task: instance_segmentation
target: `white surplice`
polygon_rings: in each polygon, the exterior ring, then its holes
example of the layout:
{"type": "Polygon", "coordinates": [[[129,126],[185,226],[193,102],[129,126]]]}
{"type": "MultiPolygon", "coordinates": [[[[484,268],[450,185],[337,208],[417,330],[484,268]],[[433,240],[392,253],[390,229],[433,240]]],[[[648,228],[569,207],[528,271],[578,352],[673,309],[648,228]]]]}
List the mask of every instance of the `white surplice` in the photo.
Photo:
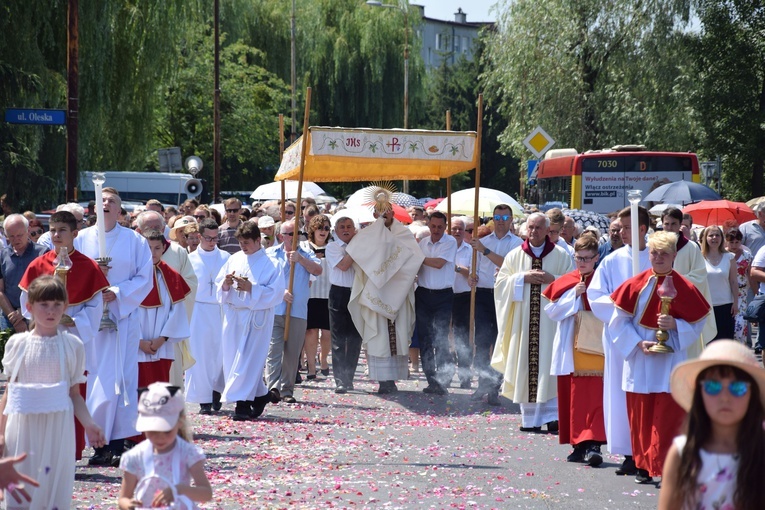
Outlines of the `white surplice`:
{"type": "Polygon", "coordinates": [[[263,380],[263,373],[268,352],[273,328],[275,307],[283,300],[285,288],[284,279],[277,264],[261,249],[248,257],[243,251],[235,253],[228,259],[219,272],[216,281],[218,297],[224,308],[222,343],[223,364],[226,381],[222,398],[223,402],[232,402],[250,400],[266,394],[267,390],[263,380]],[[251,292],[238,291],[235,284],[227,292],[221,288],[226,275],[233,272],[238,276],[246,276],[252,284],[251,292]]]}
{"type": "MultiPolygon", "coordinates": [[[[152,289],[153,283],[153,267],[150,250],[145,239],[130,229],[117,225],[106,234],[107,256],[112,258],[107,278],[110,284],[109,290],[115,292],[116,300],[107,304],[109,316],[117,325],[117,330],[107,329],[96,332],[93,341],[85,345],[88,370],[87,397],[87,406],[94,420],[104,431],[107,441],[129,437],[137,434],[134,427],[137,416],[138,344],[140,330],[137,314],[138,307],[152,289]]],[[[99,258],[99,248],[96,226],[83,229],[74,241],[75,249],[92,258],[99,258]]]]}
{"type": "Polygon", "coordinates": [[[150,362],[162,359],[175,359],[174,345],[189,336],[189,323],[185,308],[184,301],[173,303],[166,284],[159,269],[155,269],[161,306],[153,307],[139,307],[137,316],[140,326],[141,340],[150,340],[161,336],[167,337],[167,341],[159,348],[155,354],[147,354],[139,349],[138,356],[138,362],[150,362]]]}
{"type": "Polygon", "coordinates": [[[191,334],[189,339],[191,354],[197,362],[185,372],[185,394],[187,402],[202,403],[210,403],[213,391],[223,392],[225,384],[221,343],[223,324],[223,308],[218,300],[215,281],[220,270],[230,256],[227,252],[221,250],[216,247],[211,251],[205,251],[200,248],[190,254],[189,259],[194,269],[198,283],[195,295],[195,302],[191,319],[191,334]]]}
{"type": "Polygon", "coordinates": [[[552,360],[550,373],[555,376],[568,375],[574,373],[574,335],[577,312],[582,309],[582,298],[577,296],[575,287],[565,292],[554,302],[548,302],[544,309],[548,317],[553,321],[557,322],[557,326],[553,344],[552,360]]]}
{"type": "MultiPolygon", "coordinates": [[[[161,259],[181,275],[191,290],[184,300],[187,317],[191,317],[194,308],[195,294],[198,283],[196,275],[193,267],[189,260],[189,255],[185,248],[176,243],[170,243],[167,249],[161,259]]],[[[190,354],[189,342],[188,338],[184,338],[173,344],[174,354],[174,361],[171,366],[170,375],[170,382],[176,386],[183,387],[184,383],[184,371],[194,364],[194,360],[191,359],[190,354]]]]}
{"type": "MultiPolygon", "coordinates": [[[[603,340],[605,358],[604,369],[604,382],[603,406],[606,432],[610,453],[622,455],[632,455],[632,449],[625,393],[622,389],[624,358],[618,350],[613,348],[614,337],[607,327],[615,308],[610,296],[622,283],[632,277],[632,250],[630,246],[624,246],[605,257],[596,270],[587,292],[588,300],[594,315],[604,323],[603,340]]],[[[639,271],[641,272],[651,267],[648,257],[648,249],[643,249],[639,256],[639,271]]]]}

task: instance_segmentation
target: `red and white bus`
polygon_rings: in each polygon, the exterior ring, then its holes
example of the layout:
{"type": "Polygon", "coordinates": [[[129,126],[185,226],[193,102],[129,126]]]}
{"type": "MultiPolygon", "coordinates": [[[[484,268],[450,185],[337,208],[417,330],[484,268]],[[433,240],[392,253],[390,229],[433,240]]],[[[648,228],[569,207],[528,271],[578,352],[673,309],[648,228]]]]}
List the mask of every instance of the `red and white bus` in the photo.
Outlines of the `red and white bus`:
{"type": "Polygon", "coordinates": [[[568,203],[571,209],[582,209],[605,214],[628,206],[627,191],[634,189],[642,190],[644,197],[655,188],[666,183],[684,180],[700,182],[699,166],[696,154],[690,153],[647,151],[644,146],[622,145],[609,149],[579,153],[574,149],[549,150],[536,169],[537,177],[538,204],[555,201],[568,203]]]}

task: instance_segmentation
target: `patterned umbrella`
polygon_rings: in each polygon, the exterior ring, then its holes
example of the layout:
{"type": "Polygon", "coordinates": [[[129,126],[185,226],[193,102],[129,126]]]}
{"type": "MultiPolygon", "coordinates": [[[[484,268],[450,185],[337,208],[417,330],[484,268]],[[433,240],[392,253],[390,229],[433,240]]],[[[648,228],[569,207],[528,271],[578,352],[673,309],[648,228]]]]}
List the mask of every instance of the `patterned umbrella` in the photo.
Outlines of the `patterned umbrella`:
{"type": "Polygon", "coordinates": [[[434,198],[430,197],[423,197],[425,198],[421,198],[417,201],[419,201],[419,205],[422,206],[434,198]]]}
{"type": "Polygon", "coordinates": [[[391,202],[399,205],[405,208],[412,206],[419,206],[420,202],[418,199],[411,195],[405,193],[399,192],[392,193],[391,202]]]}
{"type": "Polygon", "coordinates": [[[607,235],[611,221],[609,218],[601,214],[594,212],[576,209],[563,209],[562,211],[564,215],[572,217],[577,224],[581,225],[582,228],[592,225],[598,228],[603,235],[607,235]]]}

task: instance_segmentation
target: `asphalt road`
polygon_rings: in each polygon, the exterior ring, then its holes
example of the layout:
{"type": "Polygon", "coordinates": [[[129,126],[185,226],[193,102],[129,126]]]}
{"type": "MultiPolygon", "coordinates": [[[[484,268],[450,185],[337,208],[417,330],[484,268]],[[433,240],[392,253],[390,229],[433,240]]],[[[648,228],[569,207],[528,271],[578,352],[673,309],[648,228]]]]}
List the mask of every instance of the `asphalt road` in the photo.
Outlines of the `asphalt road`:
{"type": "MultiPolygon", "coordinates": [[[[367,381],[359,370],[353,393],[334,395],[331,378],[303,383],[296,392],[297,404],[269,405],[262,419],[251,422],[232,422],[233,404],[226,404],[218,416],[198,416],[198,405],[186,405],[198,444],[207,454],[206,470],[214,490],[214,500],[202,508],[539,508],[592,509],[656,508],[659,491],[652,485],[635,485],[633,477],[619,477],[613,473],[620,459],[604,454],[605,463],[597,469],[564,461],[571,448],[558,444],[557,435],[520,433],[519,408],[503,398],[501,408],[469,401],[470,391],[452,387],[448,396],[423,395],[424,379],[421,374],[399,383],[400,393],[377,397],[375,384],[367,381]]],[[[114,508],[119,490],[120,472],[114,468],[90,469],[84,460],[78,464],[74,508],[114,508]]]]}

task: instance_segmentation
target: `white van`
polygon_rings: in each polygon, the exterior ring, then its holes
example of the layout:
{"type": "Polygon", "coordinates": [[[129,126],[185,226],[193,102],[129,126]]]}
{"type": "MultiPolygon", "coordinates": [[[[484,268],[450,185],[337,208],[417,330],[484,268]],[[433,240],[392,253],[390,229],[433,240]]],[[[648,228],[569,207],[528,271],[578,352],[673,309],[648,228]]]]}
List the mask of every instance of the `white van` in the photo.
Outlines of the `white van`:
{"type": "MultiPolygon", "coordinates": [[[[158,199],[161,203],[179,205],[188,199],[200,196],[203,191],[203,182],[188,174],[181,173],[136,172],[127,171],[108,171],[102,172],[105,177],[104,187],[112,187],[117,189],[123,201],[136,201],[145,202],[151,199],[158,199]]],[[[94,200],[94,186],[92,180],[92,172],[80,172],[80,185],[78,189],[78,200],[94,200]]]]}

